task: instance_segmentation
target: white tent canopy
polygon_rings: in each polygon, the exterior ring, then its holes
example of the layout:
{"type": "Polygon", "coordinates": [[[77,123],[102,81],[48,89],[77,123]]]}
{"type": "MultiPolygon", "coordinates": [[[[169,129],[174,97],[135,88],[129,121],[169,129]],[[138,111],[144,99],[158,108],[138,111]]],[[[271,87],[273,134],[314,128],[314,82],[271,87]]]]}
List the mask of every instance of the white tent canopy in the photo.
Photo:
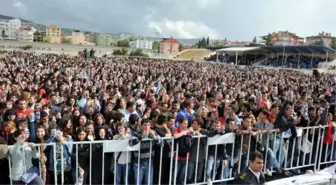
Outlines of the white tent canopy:
{"type": "Polygon", "coordinates": [[[260,47],[228,47],[230,48],[225,48],[216,50],[216,52],[245,52],[249,51],[256,50],[260,49],[260,47]]]}
{"type": "Polygon", "coordinates": [[[228,54],[235,54],[236,56],[236,62],[235,62],[237,66],[238,61],[238,57],[239,53],[241,53],[249,51],[258,50],[262,48],[260,47],[228,47],[230,48],[225,48],[216,50],[216,54],[217,56],[216,63],[218,60],[218,54],[224,52],[228,54]]]}

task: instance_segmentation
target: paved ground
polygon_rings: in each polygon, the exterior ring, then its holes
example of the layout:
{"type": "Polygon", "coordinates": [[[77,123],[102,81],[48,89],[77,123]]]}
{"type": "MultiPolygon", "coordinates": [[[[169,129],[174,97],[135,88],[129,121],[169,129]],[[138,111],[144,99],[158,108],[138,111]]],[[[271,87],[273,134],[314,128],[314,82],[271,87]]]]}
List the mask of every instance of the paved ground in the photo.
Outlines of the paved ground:
{"type": "MultiPolygon", "coordinates": [[[[17,48],[22,46],[31,45],[35,51],[52,52],[76,53],[79,51],[83,51],[85,48],[89,50],[93,48],[96,52],[98,54],[102,54],[102,55],[108,52],[113,52],[113,50],[118,49],[118,47],[104,46],[95,46],[81,45],[61,44],[56,44],[37,42],[28,42],[14,41],[0,40],[0,48],[13,49],[17,49],[17,48]]],[[[146,53],[151,52],[152,51],[142,51],[146,53]]],[[[132,51],[134,49],[128,48],[129,51],[132,51]]]]}

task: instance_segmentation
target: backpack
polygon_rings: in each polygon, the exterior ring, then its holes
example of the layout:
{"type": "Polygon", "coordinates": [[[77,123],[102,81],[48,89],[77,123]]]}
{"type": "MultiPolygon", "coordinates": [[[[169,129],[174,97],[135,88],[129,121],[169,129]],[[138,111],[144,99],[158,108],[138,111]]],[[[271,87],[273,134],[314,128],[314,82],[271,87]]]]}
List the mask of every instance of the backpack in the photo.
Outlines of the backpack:
{"type": "Polygon", "coordinates": [[[188,135],[184,135],[186,136],[182,136],[182,137],[177,139],[178,149],[178,156],[183,157],[187,157],[187,155],[190,151],[191,153],[193,140],[192,136],[188,135]]]}

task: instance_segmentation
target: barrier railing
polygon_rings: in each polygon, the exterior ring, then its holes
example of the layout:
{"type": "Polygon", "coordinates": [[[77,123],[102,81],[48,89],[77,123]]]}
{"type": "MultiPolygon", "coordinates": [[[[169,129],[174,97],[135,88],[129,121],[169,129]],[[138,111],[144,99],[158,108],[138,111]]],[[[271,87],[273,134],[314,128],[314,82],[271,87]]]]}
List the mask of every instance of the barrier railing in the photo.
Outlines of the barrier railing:
{"type": "MultiPolygon", "coordinates": [[[[71,180],[73,184],[103,184],[108,183],[118,184],[122,183],[127,184],[197,184],[218,183],[225,184],[233,178],[248,166],[248,157],[251,151],[258,151],[264,153],[264,173],[273,172],[275,168],[281,168],[292,171],[308,169],[319,170],[321,166],[336,163],[335,150],[335,138],[330,144],[324,141],[327,126],[296,128],[297,134],[295,138],[288,131],[281,133],[276,130],[265,130],[258,133],[244,130],[248,132],[235,132],[219,134],[213,137],[202,135],[193,136],[193,141],[187,155],[179,150],[179,142],[171,137],[164,137],[157,140],[144,139],[134,145],[130,144],[133,139],[76,142],[56,143],[34,144],[39,153],[45,152],[47,147],[51,148],[48,157],[52,156],[54,161],[42,165],[39,159],[39,172],[41,176],[41,166],[47,164],[47,173],[55,179],[50,184],[68,184],[71,180]],[[78,167],[84,169],[84,176],[79,175],[78,167]],[[80,176],[83,181],[78,181],[80,176]],[[41,150],[41,145],[45,147],[41,150]]],[[[9,155],[10,176],[12,177],[12,156],[9,155]]],[[[10,146],[10,151],[16,146],[10,146]]],[[[11,179],[10,185],[14,184],[11,179]]]]}

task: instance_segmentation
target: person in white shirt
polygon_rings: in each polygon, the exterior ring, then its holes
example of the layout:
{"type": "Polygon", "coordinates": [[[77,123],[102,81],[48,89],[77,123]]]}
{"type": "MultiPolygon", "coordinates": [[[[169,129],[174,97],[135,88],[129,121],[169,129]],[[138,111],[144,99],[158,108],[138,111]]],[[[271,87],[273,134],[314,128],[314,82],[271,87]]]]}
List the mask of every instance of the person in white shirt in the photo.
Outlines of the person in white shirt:
{"type": "MultiPolygon", "coordinates": [[[[130,168],[131,157],[131,153],[125,152],[117,152],[115,153],[116,157],[116,163],[115,167],[116,179],[116,185],[120,185],[121,183],[121,179],[124,178],[124,184],[127,185],[128,183],[128,176],[130,168]]],[[[117,129],[119,134],[114,136],[113,139],[116,140],[126,140],[131,138],[133,136],[132,135],[126,132],[126,128],[124,127],[123,123],[118,123],[117,125],[117,129]]]]}

